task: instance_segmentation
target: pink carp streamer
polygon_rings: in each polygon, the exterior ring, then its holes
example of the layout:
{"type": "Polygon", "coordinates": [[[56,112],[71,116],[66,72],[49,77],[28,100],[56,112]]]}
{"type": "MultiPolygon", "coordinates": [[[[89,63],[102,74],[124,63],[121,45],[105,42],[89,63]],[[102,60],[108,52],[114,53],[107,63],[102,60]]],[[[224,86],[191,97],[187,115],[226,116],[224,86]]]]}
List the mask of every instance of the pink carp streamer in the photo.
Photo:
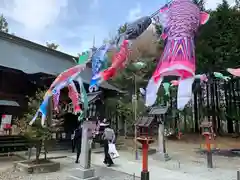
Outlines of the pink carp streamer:
{"type": "MultiPolygon", "coordinates": [[[[206,75],[207,74],[199,74],[195,76],[195,79],[200,79],[200,81],[201,83],[209,81],[208,80],[208,79],[206,75]]],[[[178,86],[180,81],[178,80],[173,80],[169,83],[171,83],[171,86],[178,86]]]]}
{"type": "Polygon", "coordinates": [[[79,94],[75,85],[74,82],[71,82],[68,86],[68,95],[72,102],[74,110],[74,113],[78,113],[81,112],[81,109],[79,105],[79,94]]]}
{"type": "Polygon", "coordinates": [[[237,77],[240,77],[240,68],[232,69],[234,68],[228,68],[227,71],[231,74],[237,77]]]}
{"type": "Polygon", "coordinates": [[[163,29],[162,37],[165,42],[164,50],[157,66],[147,86],[146,91],[146,106],[151,106],[156,102],[158,90],[165,76],[179,76],[178,98],[177,102],[179,110],[182,110],[191,98],[192,90],[192,84],[195,78],[195,46],[194,37],[198,30],[199,26],[206,23],[209,18],[208,14],[204,12],[200,12],[199,8],[190,0],[173,0],[172,2],[164,6],[159,12],[157,16],[161,16],[161,18],[154,18],[162,21],[163,29]]]}

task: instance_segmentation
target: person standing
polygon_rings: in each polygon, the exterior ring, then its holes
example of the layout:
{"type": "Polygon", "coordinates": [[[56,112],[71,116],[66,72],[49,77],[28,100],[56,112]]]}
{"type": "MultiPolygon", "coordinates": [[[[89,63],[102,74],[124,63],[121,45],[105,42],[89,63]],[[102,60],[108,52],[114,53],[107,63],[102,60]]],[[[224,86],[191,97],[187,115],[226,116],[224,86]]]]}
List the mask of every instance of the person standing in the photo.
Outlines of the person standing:
{"type": "Polygon", "coordinates": [[[80,125],[74,132],[74,140],[77,151],[77,154],[75,163],[79,163],[79,159],[81,151],[82,136],[82,125],[80,125]]]}
{"type": "Polygon", "coordinates": [[[109,153],[109,143],[113,143],[115,140],[115,135],[114,131],[106,121],[105,124],[106,122],[106,126],[103,133],[103,138],[102,136],[104,143],[104,155],[105,155],[103,163],[107,165],[109,167],[113,165],[114,164],[111,157],[109,153]]]}

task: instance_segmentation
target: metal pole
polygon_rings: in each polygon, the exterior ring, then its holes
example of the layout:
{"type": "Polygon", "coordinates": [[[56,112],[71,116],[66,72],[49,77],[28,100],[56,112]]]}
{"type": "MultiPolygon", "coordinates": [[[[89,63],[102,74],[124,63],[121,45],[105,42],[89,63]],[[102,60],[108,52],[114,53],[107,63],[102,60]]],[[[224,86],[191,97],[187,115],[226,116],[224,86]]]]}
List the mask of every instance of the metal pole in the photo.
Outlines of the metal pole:
{"type": "Polygon", "coordinates": [[[137,85],[136,78],[136,74],[134,74],[134,114],[135,130],[135,159],[138,160],[139,158],[138,153],[137,138],[137,128],[136,124],[137,118],[137,85]]]}
{"type": "Polygon", "coordinates": [[[237,180],[240,180],[240,171],[237,171],[237,180]]]}
{"type": "Polygon", "coordinates": [[[206,140],[207,150],[207,167],[209,168],[213,168],[213,164],[212,153],[210,141],[208,136],[206,136],[206,140]]]}

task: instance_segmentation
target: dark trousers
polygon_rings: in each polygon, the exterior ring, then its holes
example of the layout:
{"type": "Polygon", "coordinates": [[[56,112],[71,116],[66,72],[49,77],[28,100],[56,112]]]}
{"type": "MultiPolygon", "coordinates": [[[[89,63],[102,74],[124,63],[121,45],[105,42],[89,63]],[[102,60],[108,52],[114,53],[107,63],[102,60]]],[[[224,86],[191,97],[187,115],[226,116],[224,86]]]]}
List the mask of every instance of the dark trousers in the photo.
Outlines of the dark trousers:
{"type": "Polygon", "coordinates": [[[81,151],[81,141],[77,140],[79,141],[76,141],[76,145],[77,153],[76,161],[79,161],[79,159],[81,151]]]}
{"type": "Polygon", "coordinates": [[[75,143],[76,145],[74,138],[72,141],[72,152],[75,152],[75,143]]]}
{"type": "Polygon", "coordinates": [[[109,144],[108,140],[104,140],[104,152],[105,156],[104,161],[105,164],[112,165],[113,163],[113,162],[110,155],[109,156],[108,150],[109,152],[109,148],[108,144],[109,144]]]}

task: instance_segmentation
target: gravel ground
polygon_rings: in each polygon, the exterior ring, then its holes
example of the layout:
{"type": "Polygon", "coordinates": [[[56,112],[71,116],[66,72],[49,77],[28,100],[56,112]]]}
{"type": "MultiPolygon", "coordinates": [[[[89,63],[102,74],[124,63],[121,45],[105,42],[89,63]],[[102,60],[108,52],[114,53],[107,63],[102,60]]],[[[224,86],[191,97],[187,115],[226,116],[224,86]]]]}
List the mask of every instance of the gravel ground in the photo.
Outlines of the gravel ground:
{"type": "MultiPolygon", "coordinates": [[[[78,166],[74,164],[72,160],[68,158],[65,158],[61,159],[55,160],[60,162],[61,164],[61,170],[57,172],[44,174],[35,174],[31,175],[25,174],[21,172],[16,171],[15,172],[13,168],[9,167],[4,170],[2,169],[0,173],[0,180],[66,180],[66,179],[70,174],[67,172],[71,169],[78,166]]],[[[106,167],[101,167],[97,166],[96,168],[95,166],[96,171],[96,175],[100,177],[103,180],[134,180],[134,179],[133,175],[131,175],[117,171],[110,169],[106,167]]],[[[135,177],[135,180],[139,180],[141,178],[135,177]]]]}

